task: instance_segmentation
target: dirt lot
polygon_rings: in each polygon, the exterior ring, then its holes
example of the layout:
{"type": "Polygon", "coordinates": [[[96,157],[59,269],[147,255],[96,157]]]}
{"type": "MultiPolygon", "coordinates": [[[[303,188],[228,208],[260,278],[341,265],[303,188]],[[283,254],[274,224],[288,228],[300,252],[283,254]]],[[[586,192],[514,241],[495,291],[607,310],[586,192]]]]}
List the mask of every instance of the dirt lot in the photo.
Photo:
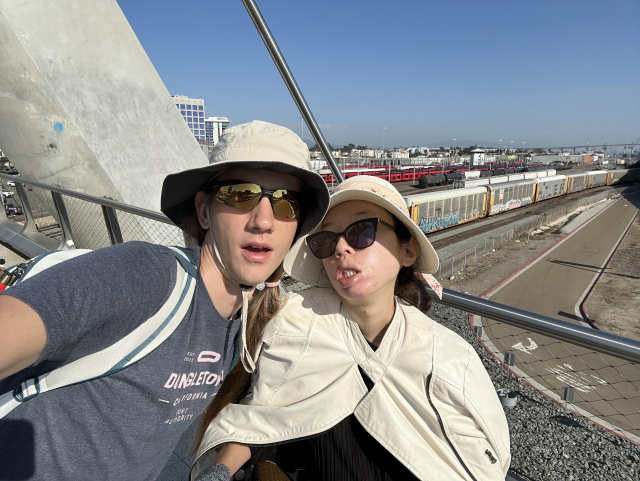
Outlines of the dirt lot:
{"type": "Polygon", "coordinates": [[[640,310],[640,216],[637,216],[629,230],[611,259],[603,274],[598,281],[591,295],[586,302],[585,309],[588,316],[603,330],[632,339],[640,340],[640,318],[638,314],[640,310]]]}

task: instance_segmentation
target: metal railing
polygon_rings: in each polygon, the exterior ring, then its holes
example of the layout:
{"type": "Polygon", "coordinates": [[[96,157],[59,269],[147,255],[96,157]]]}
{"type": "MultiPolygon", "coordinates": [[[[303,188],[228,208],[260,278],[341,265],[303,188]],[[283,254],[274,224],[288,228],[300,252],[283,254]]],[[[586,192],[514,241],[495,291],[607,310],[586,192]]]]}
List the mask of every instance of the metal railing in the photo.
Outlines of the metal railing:
{"type": "Polygon", "coordinates": [[[17,228],[11,230],[11,240],[4,239],[27,256],[33,256],[42,252],[32,248],[34,242],[45,250],[60,250],[74,248],[83,248],[96,249],[132,240],[146,241],[164,245],[176,245],[183,246],[192,242],[192,238],[186,238],[182,231],[161,213],[121,203],[109,198],[101,198],[0,173],[0,180],[11,180],[15,182],[15,195],[6,203],[14,203],[22,208],[24,214],[11,217],[17,228]]]}
{"type": "MultiPolygon", "coordinates": [[[[0,173],[1,178],[15,181],[17,194],[25,211],[24,219],[13,219],[27,227],[32,218],[37,230],[58,241],[65,240],[58,248],[91,247],[75,240],[73,226],[84,227],[94,238],[92,244],[103,247],[137,239],[127,232],[138,230],[140,223],[147,228],[144,233],[155,232],[155,243],[166,245],[185,245],[184,233],[163,214],[104,198],[100,198],[0,173]],[[25,189],[22,184],[29,186],[31,190],[25,189]],[[135,223],[136,229],[128,228],[135,223]]],[[[578,326],[499,304],[446,289],[441,303],[482,316],[489,314],[494,320],[499,313],[498,320],[589,348],[635,362],[640,362],[640,342],[578,326]]]]}

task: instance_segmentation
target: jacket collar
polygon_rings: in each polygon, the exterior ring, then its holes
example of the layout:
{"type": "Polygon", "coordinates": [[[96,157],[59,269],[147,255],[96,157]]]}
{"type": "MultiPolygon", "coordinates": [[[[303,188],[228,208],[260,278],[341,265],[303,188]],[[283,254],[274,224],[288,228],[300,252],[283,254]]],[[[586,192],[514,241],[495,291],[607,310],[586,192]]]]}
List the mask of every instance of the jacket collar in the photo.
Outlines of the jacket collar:
{"type": "Polygon", "coordinates": [[[375,384],[383,377],[399,350],[406,329],[404,314],[396,298],[395,305],[395,313],[378,349],[373,351],[361,331],[358,325],[349,314],[344,306],[340,304],[340,314],[341,320],[340,329],[347,347],[357,363],[375,384]]]}

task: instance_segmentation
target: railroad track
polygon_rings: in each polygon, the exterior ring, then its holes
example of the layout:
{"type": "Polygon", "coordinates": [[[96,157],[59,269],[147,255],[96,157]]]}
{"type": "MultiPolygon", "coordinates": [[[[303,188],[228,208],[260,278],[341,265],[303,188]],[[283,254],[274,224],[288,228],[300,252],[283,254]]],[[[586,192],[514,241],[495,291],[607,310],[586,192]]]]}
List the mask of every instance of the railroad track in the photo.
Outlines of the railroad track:
{"type": "MultiPolygon", "coordinates": [[[[487,217],[451,228],[445,230],[452,234],[441,239],[431,241],[432,246],[436,249],[440,249],[472,237],[480,235],[519,221],[524,217],[529,217],[533,221],[532,217],[541,215],[546,211],[575,201],[585,197],[588,197],[613,189],[609,186],[603,186],[593,189],[589,189],[579,192],[565,195],[519,208],[517,217],[509,216],[505,219],[489,223],[483,222],[487,219],[495,218],[495,216],[487,217]],[[461,232],[455,232],[460,230],[464,227],[475,223],[479,224],[476,228],[465,230],[461,232]]],[[[426,235],[429,238],[443,233],[443,229],[426,235]]],[[[508,211],[497,215],[499,217],[509,213],[513,213],[513,211],[508,211]]]]}

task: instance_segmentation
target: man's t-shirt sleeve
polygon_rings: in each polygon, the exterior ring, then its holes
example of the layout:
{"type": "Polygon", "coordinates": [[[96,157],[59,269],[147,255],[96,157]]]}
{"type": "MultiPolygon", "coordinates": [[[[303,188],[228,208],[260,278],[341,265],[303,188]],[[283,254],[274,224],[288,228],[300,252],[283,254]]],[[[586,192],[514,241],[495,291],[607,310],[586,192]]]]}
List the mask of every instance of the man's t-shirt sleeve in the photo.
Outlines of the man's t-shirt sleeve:
{"type": "Polygon", "coordinates": [[[1,295],[9,295],[23,301],[37,312],[43,321],[47,332],[47,339],[45,349],[36,364],[46,360],[63,362],[71,361],[106,348],[126,335],[154,314],[163,305],[175,283],[177,268],[175,258],[168,248],[141,242],[129,242],[82,255],[54,266],[4,291],[1,295]]]}

